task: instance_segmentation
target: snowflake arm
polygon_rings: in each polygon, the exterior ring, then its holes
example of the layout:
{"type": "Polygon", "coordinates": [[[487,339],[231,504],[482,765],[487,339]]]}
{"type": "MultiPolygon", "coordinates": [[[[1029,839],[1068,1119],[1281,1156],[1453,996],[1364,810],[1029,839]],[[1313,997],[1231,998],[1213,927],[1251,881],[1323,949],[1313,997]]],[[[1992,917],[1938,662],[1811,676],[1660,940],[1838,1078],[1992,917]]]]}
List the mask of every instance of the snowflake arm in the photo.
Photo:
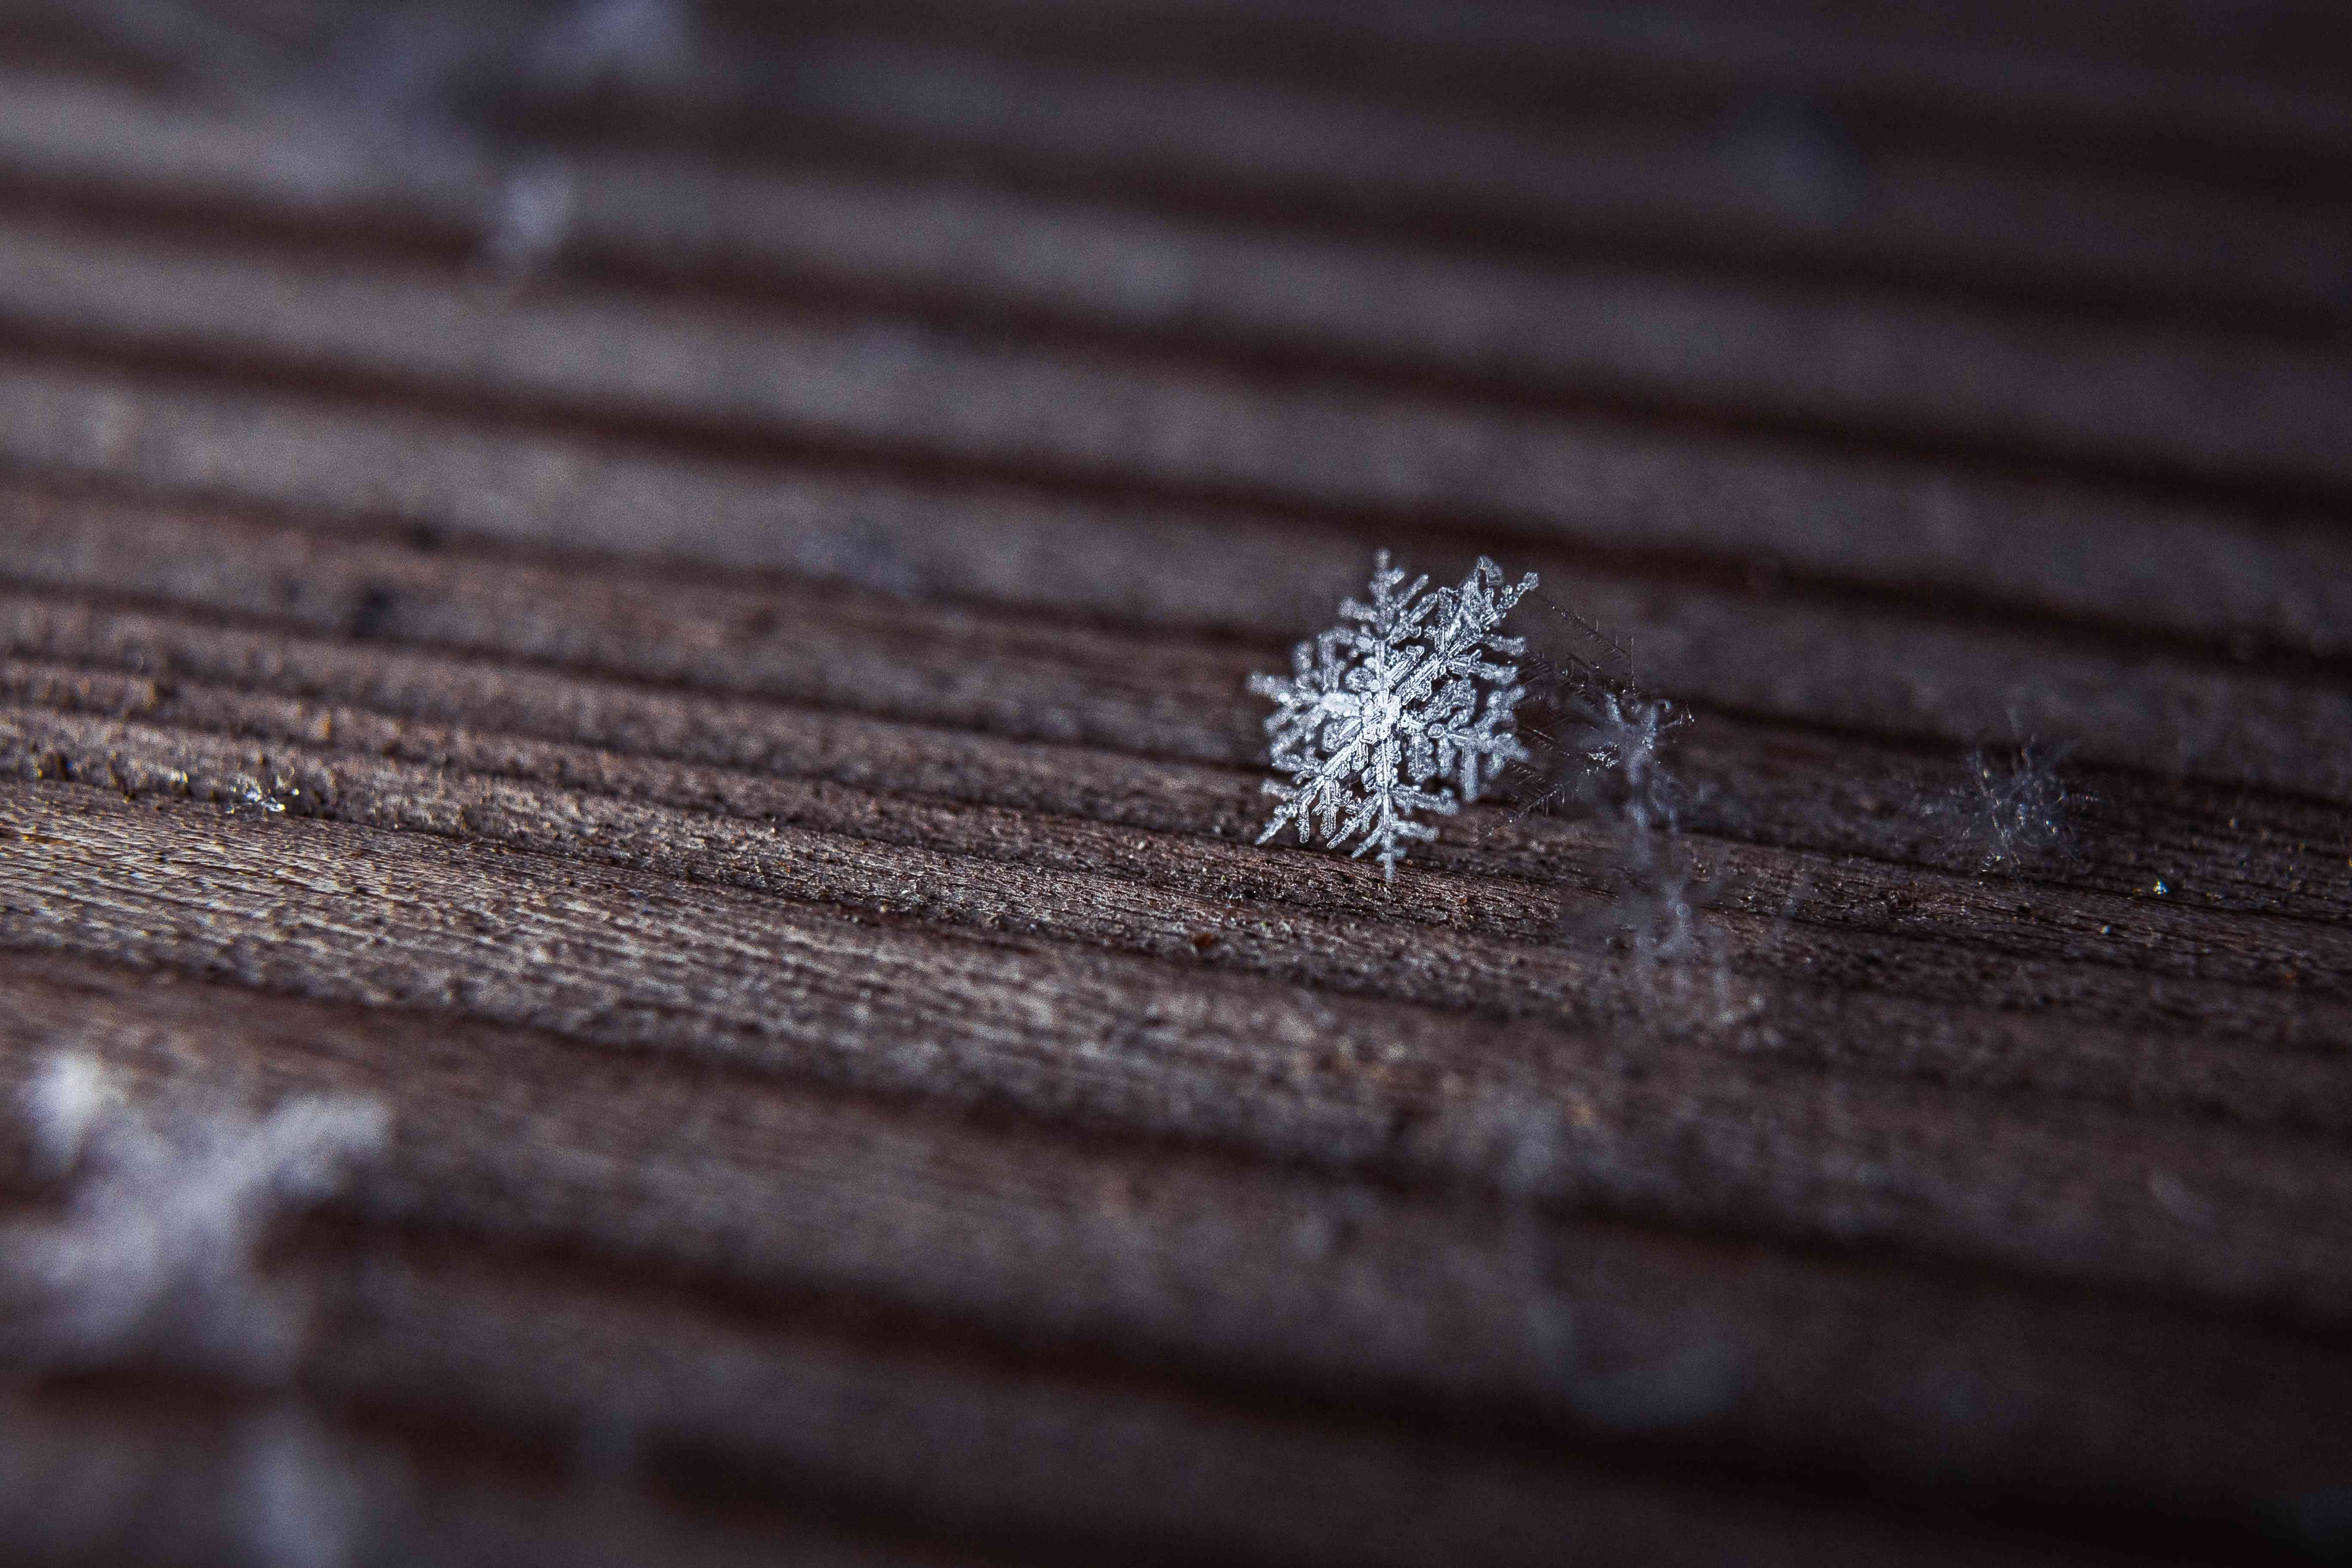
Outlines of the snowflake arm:
{"type": "Polygon", "coordinates": [[[1482,789],[1491,784],[1508,763],[1526,760],[1528,752],[1513,729],[1513,709],[1524,694],[1524,688],[1515,685],[1487,692],[1485,704],[1475,721],[1451,721],[1432,727],[1431,736],[1435,751],[1435,773],[1453,777],[1465,801],[1475,801],[1482,789]]]}
{"type": "Polygon", "coordinates": [[[1519,598],[1537,585],[1534,574],[1510,585],[1492,562],[1483,558],[1459,585],[1429,592],[1425,574],[1410,582],[1382,551],[1377,558],[1366,602],[1348,598],[1339,608],[1342,625],[1295,647],[1291,677],[1253,675],[1248,689],[1276,704],[1265,721],[1272,764],[1288,782],[1268,781],[1264,788],[1281,802],[1257,842],[1266,843],[1286,826],[1296,827],[1301,841],[1376,854],[1389,880],[1412,843],[1433,839],[1435,830],[1415,820],[1418,812],[1449,815],[1477,796],[1505,764],[1527,756],[1513,727],[1513,710],[1522,694],[1516,666],[1489,658],[1517,658],[1525,644],[1496,630],[1519,598]]]}

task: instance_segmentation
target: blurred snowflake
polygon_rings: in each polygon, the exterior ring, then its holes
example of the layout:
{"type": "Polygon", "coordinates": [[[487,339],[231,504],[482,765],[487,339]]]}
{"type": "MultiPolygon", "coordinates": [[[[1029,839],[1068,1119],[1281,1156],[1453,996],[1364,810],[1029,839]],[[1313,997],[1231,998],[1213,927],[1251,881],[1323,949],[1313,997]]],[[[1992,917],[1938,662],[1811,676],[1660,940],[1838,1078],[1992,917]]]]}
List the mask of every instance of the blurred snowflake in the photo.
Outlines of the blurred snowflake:
{"type": "Polygon", "coordinates": [[[1570,939],[1620,952],[1634,1005],[1654,1022],[1673,1029],[1725,1026],[1752,1013],[1757,1000],[1737,994],[1722,910],[1738,883],[1720,850],[1701,857],[1677,830],[1689,795],[1671,768],[1667,743],[1692,718],[1683,705],[1648,691],[1637,679],[1633,651],[1592,622],[1538,593],[1534,603],[1550,615],[1538,622],[1526,665],[1522,728],[1529,751],[1508,783],[1526,813],[1561,816],[1591,825],[1586,870],[1606,901],[1586,907],[1583,887],[1564,888],[1570,939]]]}
{"type": "Polygon", "coordinates": [[[229,1104],[181,1104],[150,1116],[124,1102],[95,1061],[68,1055],[25,1089],[36,1167],[67,1184],[64,1213],[53,1223],[18,1222],[0,1231],[0,1363],[59,1370],[106,1364],[156,1349],[214,1370],[268,1381],[284,1368],[298,1328],[289,1304],[260,1276],[254,1257],[272,1221],[327,1196],[350,1165],[376,1150],[384,1136],[385,1113],[373,1101],[299,1097],[258,1119],[229,1104]]]}
{"type": "Polygon", "coordinates": [[[1598,626],[1538,593],[1534,602],[1551,616],[1525,661],[1523,732],[1532,743],[1528,758],[1514,769],[1510,787],[1527,813],[1613,819],[1632,832],[1675,828],[1684,802],[1684,790],[1662,759],[1666,740],[1691,719],[1681,704],[1651,694],[1634,679],[1632,650],[1610,638],[1598,626]]]}
{"type": "Polygon", "coordinates": [[[2071,812],[2092,798],[2069,792],[2057,774],[2072,748],[2028,741],[2006,755],[1979,748],[1967,759],[1968,780],[1956,793],[1929,805],[1929,816],[1942,824],[1954,847],[1979,858],[1979,872],[2017,871],[2037,858],[2072,853],[2071,812]]]}

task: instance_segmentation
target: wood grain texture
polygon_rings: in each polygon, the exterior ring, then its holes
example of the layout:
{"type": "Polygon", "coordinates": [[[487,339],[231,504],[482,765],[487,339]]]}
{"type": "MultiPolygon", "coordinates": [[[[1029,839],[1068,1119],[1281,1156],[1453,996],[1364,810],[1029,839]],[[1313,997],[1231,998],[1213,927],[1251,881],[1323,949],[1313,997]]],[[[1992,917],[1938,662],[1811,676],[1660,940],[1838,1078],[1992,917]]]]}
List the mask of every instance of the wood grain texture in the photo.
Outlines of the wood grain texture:
{"type": "Polygon", "coordinates": [[[0,1555],[37,1562],[2028,1563],[2335,1561],[2352,1549],[2352,396],[2344,26],[2311,6],[1880,7],[1683,0],[1652,26],[1580,8],[1271,5],[1254,0],[691,8],[691,26],[584,57],[562,9],[205,5],[0,10],[0,1281],[33,1289],[56,1226],[95,1224],[32,1085],[84,1058],[117,1115],[235,1115],[318,1095],[382,1105],[387,1140],[316,1205],[258,1227],[254,1279],[301,1327],[286,1364],[224,1363],[174,1327],[68,1365],[0,1333],[0,1555]],[[1630,645],[1643,685],[1681,701],[1682,843],[1719,886],[1704,964],[1659,964],[1606,935],[1623,892],[1607,822],[1475,805],[1398,869],[1260,844],[1263,710],[1244,683],[1329,619],[1381,547],[1442,574],[1489,553],[1630,645]],[[1952,822],[1972,748],[2063,743],[2069,844],[1995,875],[1952,822]]]}

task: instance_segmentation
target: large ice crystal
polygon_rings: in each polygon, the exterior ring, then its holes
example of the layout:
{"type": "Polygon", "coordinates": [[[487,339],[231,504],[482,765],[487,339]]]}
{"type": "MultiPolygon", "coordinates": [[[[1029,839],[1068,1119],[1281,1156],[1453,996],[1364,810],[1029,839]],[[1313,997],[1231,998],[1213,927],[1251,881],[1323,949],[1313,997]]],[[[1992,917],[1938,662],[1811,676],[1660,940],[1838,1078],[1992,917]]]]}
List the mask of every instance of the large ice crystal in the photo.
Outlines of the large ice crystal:
{"type": "Polygon", "coordinates": [[[1526,752],[1514,730],[1513,710],[1524,693],[1513,663],[1525,650],[1522,639],[1499,635],[1502,619],[1538,581],[1533,573],[1508,585],[1495,563],[1483,557],[1459,585],[1429,591],[1426,574],[1412,581],[1381,552],[1370,584],[1370,603],[1343,602],[1339,626],[1296,646],[1292,676],[1254,675],[1248,688],[1277,703],[1265,721],[1274,768],[1291,782],[1268,781],[1264,788],[1282,801],[1257,842],[1265,843],[1290,826],[1302,841],[1376,854],[1389,880],[1412,842],[1434,838],[1434,829],[1415,820],[1415,813],[1452,814],[1526,752]]]}

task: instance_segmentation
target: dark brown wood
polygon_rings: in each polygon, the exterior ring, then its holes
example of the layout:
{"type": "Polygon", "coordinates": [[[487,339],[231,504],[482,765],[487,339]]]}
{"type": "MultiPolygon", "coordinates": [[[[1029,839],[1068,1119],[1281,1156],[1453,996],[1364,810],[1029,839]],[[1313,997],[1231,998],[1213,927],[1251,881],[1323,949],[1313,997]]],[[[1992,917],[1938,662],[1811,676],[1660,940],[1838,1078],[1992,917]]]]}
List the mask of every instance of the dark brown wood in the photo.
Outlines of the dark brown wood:
{"type": "Polygon", "coordinates": [[[0,78],[0,1542],[32,1561],[1619,1563],[2309,1561],[2352,1549],[2352,595],[2347,110],[2328,16],[2283,7],[2263,36],[2207,7],[1678,7],[1672,26],[1543,6],[1464,12],[1208,0],[703,9],[686,56],[566,86],[544,15],[416,9],[367,47],[398,52],[444,26],[483,90],[442,84],[372,129],[335,97],[354,17],[217,5],[16,11],[0,78]],[[1264,706],[1244,685],[1331,618],[1381,547],[1443,574],[1489,553],[1630,645],[1641,683],[1682,702],[1683,845],[1722,883],[1707,963],[1659,965],[1601,935],[1617,897],[1607,823],[1476,805],[1399,868],[1259,844],[1264,706]],[[66,1173],[35,1084],[83,1060],[103,1126],[226,1130],[310,1096],[381,1107],[384,1140],[205,1254],[287,1338],[219,1324],[210,1285],[70,1347],[36,1310],[69,1234],[119,1242],[99,1152],[66,1173]],[[1950,821],[1971,748],[2063,743],[2069,844],[1994,875],[1950,821]],[[573,204],[558,247],[501,271],[499,205],[559,165],[573,204]]]}

